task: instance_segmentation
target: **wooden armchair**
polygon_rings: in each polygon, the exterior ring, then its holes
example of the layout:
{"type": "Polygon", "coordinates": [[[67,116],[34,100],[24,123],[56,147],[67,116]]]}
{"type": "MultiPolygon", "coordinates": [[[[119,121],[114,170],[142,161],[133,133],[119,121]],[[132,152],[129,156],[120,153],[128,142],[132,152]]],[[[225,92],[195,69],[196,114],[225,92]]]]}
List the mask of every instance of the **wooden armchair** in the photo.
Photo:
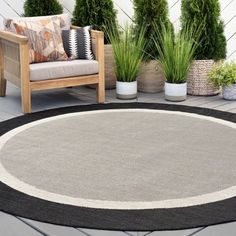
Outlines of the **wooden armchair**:
{"type": "Polygon", "coordinates": [[[21,93],[22,113],[31,113],[31,95],[32,91],[60,88],[92,84],[96,84],[97,100],[98,103],[104,103],[105,97],[104,70],[104,36],[103,32],[97,31],[92,30],[91,34],[92,36],[93,53],[95,54],[95,58],[98,63],[98,73],[96,74],[75,76],[76,77],[63,77],[44,80],[40,80],[40,75],[38,80],[30,80],[30,67],[29,60],[29,53],[28,40],[26,37],[9,32],[0,30],[0,96],[6,96],[6,82],[9,81],[21,88],[21,93]]]}

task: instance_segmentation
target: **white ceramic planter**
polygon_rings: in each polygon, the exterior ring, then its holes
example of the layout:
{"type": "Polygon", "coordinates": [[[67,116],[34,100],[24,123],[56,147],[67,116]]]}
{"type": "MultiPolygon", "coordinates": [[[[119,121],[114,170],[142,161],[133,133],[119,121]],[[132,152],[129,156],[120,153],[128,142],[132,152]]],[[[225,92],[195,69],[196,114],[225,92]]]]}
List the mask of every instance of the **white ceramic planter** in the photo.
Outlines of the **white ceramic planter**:
{"type": "Polygon", "coordinates": [[[116,94],[117,98],[122,99],[135,99],[137,96],[137,81],[129,82],[124,82],[116,81],[116,94]]]}
{"type": "Polygon", "coordinates": [[[167,83],[166,81],[165,86],[165,99],[171,101],[182,101],[186,100],[187,96],[187,83],[179,84],[167,83]]]}
{"type": "Polygon", "coordinates": [[[229,100],[236,100],[236,84],[231,84],[233,85],[223,87],[223,92],[222,90],[223,97],[224,99],[229,100]]]}

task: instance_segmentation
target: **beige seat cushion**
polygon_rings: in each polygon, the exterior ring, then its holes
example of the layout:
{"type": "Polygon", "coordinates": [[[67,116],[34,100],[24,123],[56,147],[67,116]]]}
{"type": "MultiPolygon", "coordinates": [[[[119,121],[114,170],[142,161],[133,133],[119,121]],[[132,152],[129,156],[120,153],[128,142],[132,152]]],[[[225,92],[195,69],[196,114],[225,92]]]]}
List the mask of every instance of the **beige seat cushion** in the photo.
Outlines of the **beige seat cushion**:
{"type": "Polygon", "coordinates": [[[74,60],[72,61],[63,61],[49,62],[30,64],[30,80],[33,81],[47,80],[59,78],[72,77],[80,76],[85,75],[97,74],[99,71],[98,62],[95,60],[74,60]]]}

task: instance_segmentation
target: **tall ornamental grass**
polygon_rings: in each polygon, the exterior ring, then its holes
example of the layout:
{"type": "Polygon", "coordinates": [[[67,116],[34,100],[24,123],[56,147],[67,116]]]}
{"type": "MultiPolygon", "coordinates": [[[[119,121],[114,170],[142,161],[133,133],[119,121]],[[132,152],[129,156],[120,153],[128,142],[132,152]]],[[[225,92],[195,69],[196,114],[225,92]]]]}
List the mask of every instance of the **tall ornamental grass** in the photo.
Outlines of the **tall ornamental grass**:
{"type": "Polygon", "coordinates": [[[161,32],[157,30],[157,35],[154,39],[155,46],[159,54],[158,60],[159,60],[167,82],[170,83],[180,84],[186,82],[189,69],[190,69],[191,63],[194,57],[194,54],[198,45],[194,40],[199,37],[200,31],[194,31],[191,27],[187,27],[178,33],[173,38],[173,33],[171,28],[163,25],[161,32]]]}
{"type": "Polygon", "coordinates": [[[115,70],[116,75],[118,81],[125,82],[131,82],[135,81],[138,73],[139,67],[143,57],[143,49],[145,44],[144,35],[145,32],[144,29],[141,30],[138,36],[134,36],[135,34],[133,28],[127,25],[119,31],[114,30],[113,28],[109,28],[107,32],[113,48],[114,56],[116,65],[115,70]]]}

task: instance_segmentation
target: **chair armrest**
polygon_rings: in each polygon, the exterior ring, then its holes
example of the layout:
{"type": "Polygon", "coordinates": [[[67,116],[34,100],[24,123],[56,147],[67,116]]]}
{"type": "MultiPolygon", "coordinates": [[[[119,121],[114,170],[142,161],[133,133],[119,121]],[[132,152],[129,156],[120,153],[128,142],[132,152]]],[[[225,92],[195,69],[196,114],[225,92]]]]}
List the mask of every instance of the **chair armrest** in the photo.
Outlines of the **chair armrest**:
{"type": "Polygon", "coordinates": [[[0,30],[0,39],[5,39],[3,40],[9,41],[13,43],[21,44],[25,44],[29,42],[28,41],[27,37],[21,35],[15,34],[11,32],[0,30]]]}
{"type": "Polygon", "coordinates": [[[5,78],[6,79],[10,81],[14,84],[20,87],[20,85],[21,87],[23,82],[29,82],[29,48],[28,41],[27,37],[26,37],[19,35],[6,31],[0,30],[0,41],[1,61],[1,65],[5,78]]]}
{"type": "Polygon", "coordinates": [[[91,30],[91,34],[93,46],[93,50],[95,50],[95,52],[96,60],[100,62],[104,63],[104,33],[101,31],[91,30]]]}

